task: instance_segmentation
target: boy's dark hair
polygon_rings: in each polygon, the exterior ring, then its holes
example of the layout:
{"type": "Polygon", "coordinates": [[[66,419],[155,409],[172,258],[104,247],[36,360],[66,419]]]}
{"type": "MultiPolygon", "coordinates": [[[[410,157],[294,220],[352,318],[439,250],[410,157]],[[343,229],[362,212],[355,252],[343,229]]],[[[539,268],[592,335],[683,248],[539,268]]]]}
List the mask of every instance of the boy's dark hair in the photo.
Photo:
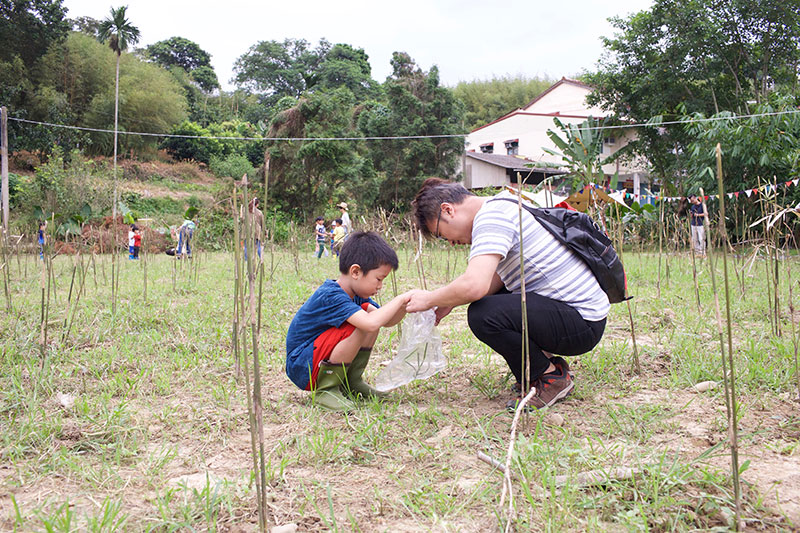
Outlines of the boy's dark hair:
{"type": "Polygon", "coordinates": [[[395,252],[381,236],[375,232],[355,232],[348,237],[341,250],[339,260],[339,269],[342,274],[346,274],[352,265],[357,264],[365,274],[384,265],[388,265],[395,271],[398,267],[398,258],[395,252]]]}
{"type": "Polygon", "coordinates": [[[412,217],[417,227],[426,238],[432,237],[426,223],[437,219],[441,210],[441,203],[461,204],[465,198],[475,195],[459,183],[452,182],[438,178],[433,177],[427,179],[423,184],[412,203],[413,212],[412,217]]]}
{"type": "Polygon", "coordinates": [[[322,221],[324,221],[324,217],[320,216],[318,216],[317,218],[316,216],[315,222],[322,221]]]}
{"type": "Polygon", "coordinates": [[[335,218],[335,222],[339,225],[342,225],[343,223],[342,219],[341,218],[337,218],[336,220],[335,218]]]}

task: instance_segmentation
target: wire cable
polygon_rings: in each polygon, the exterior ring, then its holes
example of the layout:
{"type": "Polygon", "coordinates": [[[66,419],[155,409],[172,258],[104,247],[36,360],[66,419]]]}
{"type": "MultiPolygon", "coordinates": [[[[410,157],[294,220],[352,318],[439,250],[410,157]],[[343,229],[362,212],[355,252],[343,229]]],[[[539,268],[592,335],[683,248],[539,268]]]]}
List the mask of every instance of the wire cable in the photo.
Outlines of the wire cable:
{"type": "MultiPolygon", "coordinates": [[[[119,130],[117,134],[172,138],[202,139],[253,141],[369,141],[464,138],[468,137],[471,133],[422,135],[347,137],[265,137],[211,136],[187,135],[144,132],[134,132],[119,130]]],[[[788,110],[753,114],[722,116],[684,120],[653,122],[579,128],[580,131],[625,129],[647,127],[657,128],[665,126],[746,119],[794,114],[800,113],[800,109],[788,110]]],[[[101,133],[114,133],[114,130],[76,126],[29,120],[15,117],[8,117],[9,120],[43,126],[101,133]]],[[[558,114],[553,116],[558,119],[558,114]]]]}

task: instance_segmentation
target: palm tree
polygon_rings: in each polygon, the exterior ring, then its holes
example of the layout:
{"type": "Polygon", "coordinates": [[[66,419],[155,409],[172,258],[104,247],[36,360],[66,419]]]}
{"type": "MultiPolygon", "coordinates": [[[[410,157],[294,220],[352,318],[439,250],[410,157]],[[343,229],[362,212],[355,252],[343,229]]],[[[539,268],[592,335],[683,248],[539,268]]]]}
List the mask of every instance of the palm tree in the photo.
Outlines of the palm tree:
{"type": "MultiPolygon", "coordinates": [[[[117,54],[116,67],[114,129],[114,145],[113,152],[114,170],[113,174],[114,184],[114,195],[112,211],[113,219],[112,233],[114,241],[116,237],[116,219],[118,198],[117,197],[117,162],[118,138],[119,81],[120,60],[122,51],[127,50],[128,44],[132,45],[139,41],[140,31],[126,19],[127,6],[122,6],[116,9],[111,6],[110,17],[101,22],[98,29],[98,37],[101,42],[108,42],[109,46],[117,54]]],[[[115,314],[116,308],[116,289],[115,266],[117,254],[115,250],[112,255],[112,313],[115,314]]]]}

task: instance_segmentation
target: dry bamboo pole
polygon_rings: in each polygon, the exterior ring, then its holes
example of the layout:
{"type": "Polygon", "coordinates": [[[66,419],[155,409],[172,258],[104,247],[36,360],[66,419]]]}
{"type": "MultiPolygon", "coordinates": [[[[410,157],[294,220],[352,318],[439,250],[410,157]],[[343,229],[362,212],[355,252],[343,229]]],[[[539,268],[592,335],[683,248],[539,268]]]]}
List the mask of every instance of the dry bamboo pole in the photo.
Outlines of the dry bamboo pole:
{"type": "Polygon", "coordinates": [[[64,330],[66,331],[67,324],[70,313],[71,302],[72,298],[73,289],[77,267],[76,265],[73,265],[71,280],[69,289],[68,294],[68,298],[65,311],[62,329],[62,335],[64,330]]]}
{"type": "MultiPolygon", "coordinates": [[[[517,196],[519,232],[520,276],[521,324],[521,355],[522,367],[521,371],[522,377],[520,396],[523,397],[527,395],[531,387],[530,366],[530,355],[526,289],[524,247],[522,192],[521,174],[517,172],[517,182],[519,189],[517,196]]],[[[527,422],[527,415],[523,420],[523,427],[527,422]]]]}
{"type": "Polygon", "coordinates": [[[95,255],[96,255],[93,251],[91,262],[92,263],[93,279],[96,292],[98,288],[97,279],[96,259],[95,255]]]}
{"type": "MultiPolygon", "coordinates": [[[[735,369],[733,357],[733,350],[730,309],[730,294],[728,278],[727,251],[723,245],[722,251],[726,313],[727,344],[728,348],[726,357],[725,340],[720,307],[716,284],[715,266],[710,255],[708,263],[711,276],[714,296],[717,329],[723,366],[723,380],[728,420],[728,427],[731,455],[731,473],[734,486],[735,514],[735,527],[737,531],[741,530],[741,490],[739,476],[738,451],[738,418],[735,385],[735,369]]],[[[725,233],[725,221],[724,187],[722,173],[721,146],[717,144],[716,151],[718,184],[720,197],[720,231],[725,233]]],[[[709,224],[705,216],[705,225],[709,224]]]]}
{"type": "Polygon", "coordinates": [[[7,312],[10,313],[12,312],[11,300],[10,296],[9,283],[10,275],[9,277],[10,263],[8,259],[6,250],[7,246],[7,234],[5,228],[1,228],[0,231],[2,232],[1,237],[0,247],[2,250],[2,263],[3,275],[4,289],[6,300],[7,312]]]}
{"type": "MultiPolygon", "coordinates": [[[[66,326],[62,334],[62,344],[65,342],[69,335],[69,333],[74,322],[78,309],[79,302],[85,286],[86,274],[85,269],[81,279],[80,287],[77,294],[71,317],[70,316],[69,322],[64,321],[66,326]]],[[[83,267],[83,260],[81,256],[81,267],[83,267]]],[[[85,268],[88,269],[88,264],[85,268]]]]}
{"type": "Polygon", "coordinates": [[[699,286],[697,278],[697,269],[695,252],[694,247],[694,239],[692,233],[692,215],[690,210],[689,221],[689,245],[691,252],[692,263],[693,283],[695,291],[697,308],[698,310],[698,315],[702,315],[702,308],[699,295],[699,286]]]}
{"type": "Polygon", "coordinates": [[[239,252],[240,248],[239,244],[240,240],[239,233],[239,220],[237,204],[237,200],[238,194],[234,185],[232,201],[233,205],[234,229],[234,290],[232,332],[232,354],[234,359],[235,369],[235,373],[237,377],[241,375],[241,366],[239,336],[239,317],[240,313],[239,298],[239,293],[241,285],[241,279],[240,256],[239,252]]]}
{"type": "MultiPolygon", "coordinates": [[[[637,374],[641,373],[641,368],[638,353],[638,349],[635,334],[635,327],[631,305],[631,299],[627,299],[626,302],[629,318],[630,327],[633,351],[633,372],[637,374]]],[[[624,268],[625,263],[623,257],[624,231],[623,226],[619,217],[619,209],[615,204],[615,208],[617,212],[617,218],[619,222],[618,229],[618,240],[619,244],[618,251],[618,256],[624,268]]]]}
{"type": "MultiPolygon", "coordinates": [[[[247,177],[245,173],[242,180],[243,188],[243,195],[245,238],[246,245],[250,251],[246,256],[249,299],[248,316],[251,332],[253,363],[253,392],[249,408],[251,421],[251,441],[253,446],[256,486],[257,490],[260,531],[266,532],[266,472],[263,427],[263,414],[261,394],[260,365],[258,355],[259,334],[256,313],[255,275],[253,266],[255,253],[253,236],[250,227],[250,219],[247,177]],[[256,452],[256,439],[258,447],[256,452]]],[[[250,377],[246,367],[246,386],[250,391],[250,377]]]]}
{"type": "Polygon", "coordinates": [[[797,328],[795,322],[795,311],[793,303],[792,285],[790,282],[789,287],[789,305],[790,317],[792,332],[792,338],[794,354],[795,377],[797,388],[797,400],[800,401],[800,366],[798,363],[798,341],[797,328]]]}
{"type": "Polygon", "coordinates": [[[664,212],[664,204],[663,200],[659,202],[659,220],[658,235],[659,239],[658,260],[657,289],[657,299],[661,298],[662,263],[663,245],[663,238],[664,212]]]}

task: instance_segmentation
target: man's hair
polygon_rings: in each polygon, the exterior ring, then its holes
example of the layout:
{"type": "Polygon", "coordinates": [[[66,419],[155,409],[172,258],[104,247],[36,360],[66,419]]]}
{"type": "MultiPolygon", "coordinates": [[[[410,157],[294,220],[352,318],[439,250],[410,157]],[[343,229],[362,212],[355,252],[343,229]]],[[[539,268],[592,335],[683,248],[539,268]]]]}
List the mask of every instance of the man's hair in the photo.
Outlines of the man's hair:
{"type": "Polygon", "coordinates": [[[341,218],[337,218],[336,220],[335,218],[335,222],[339,225],[342,225],[343,223],[342,219],[341,218]]]}
{"type": "Polygon", "coordinates": [[[412,203],[412,217],[417,227],[426,238],[431,238],[432,235],[427,226],[427,222],[435,220],[439,217],[442,203],[460,204],[469,196],[475,196],[460,183],[452,182],[438,178],[428,178],[423,184],[412,203]]]}
{"type": "Polygon", "coordinates": [[[355,232],[348,237],[341,250],[339,260],[339,269],[342,274],[346,274],[352,265],[357,264],[365,274],[384,265],[388,265],[395,271],[398,267],[398,258],[395,252],[381,236],[375,232],[355,232]]]}

